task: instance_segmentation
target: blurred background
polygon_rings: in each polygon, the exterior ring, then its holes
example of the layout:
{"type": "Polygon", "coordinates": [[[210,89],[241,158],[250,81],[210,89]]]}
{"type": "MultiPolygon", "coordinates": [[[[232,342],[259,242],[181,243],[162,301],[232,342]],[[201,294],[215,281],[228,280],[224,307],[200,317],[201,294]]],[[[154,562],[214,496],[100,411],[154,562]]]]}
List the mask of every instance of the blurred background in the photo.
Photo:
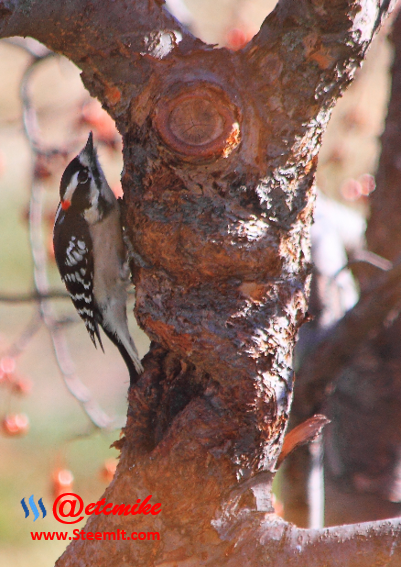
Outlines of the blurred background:
{"type": "MultiPolygon", "coordinates": [[[[60,177],[66,165],[84,145],[89,131],[93,130],[101,162],[109,182],[116,194],[121,196],[120,175],[122,166],[120,137],[112,121],[96,101],[90,98],[81,84],[78,68],[64,58],[52,55],[30,39],[0,42],[0,412],[0,565],[50,567],[66,546],[64,542],[32,542],[30,530],[58,530],[63,527],[53,520],[50,507],[55,495],[61,492],[76,491],[86,503],[97,501],[112,477],[118,452],[110,448],[125,420],[128,373],[115,347],[105,339],[105,354],[94,349],[87,333],[68,298],[53,298],[42,304],[47,325],[38,316],[39,303],[32,298],[35,277],[40,289],[54,292],[64,292],[54,261],[51,238],[60,177]],[[49,514],[44,520],[25,519],[20,500],[34,494],[36,502],[41,496],[49,514]],[[52,336],[60,359],[57,364],[52,336]]],[[[388,97],[391,50],[386,39],[387,27],[375,40],[363,69],[358,71],[356,80],[335,109],[321,150],[317,180],[319,190],[334,201],[329,216],[345,222],[351,246],[363,239],[364,223],[369,210],[369,195],[375,188],[374,176],[380,150],[379,137],[383,129],[388,97]]],[[[205,41],[234,49],[242,47],[258,30],[261,23],[276,3],[263,0],[221,0],[217,3],[210,0],[171,0],[167,5],[205,41]]],[[[136,326],[132,312],[133,296],[128,320],[141,357],[146,353],[150,341],[136,326]]],[[[350,296],[344,300],[348,309],[356,300],[359,291],[351,282],[350,296]]]]}

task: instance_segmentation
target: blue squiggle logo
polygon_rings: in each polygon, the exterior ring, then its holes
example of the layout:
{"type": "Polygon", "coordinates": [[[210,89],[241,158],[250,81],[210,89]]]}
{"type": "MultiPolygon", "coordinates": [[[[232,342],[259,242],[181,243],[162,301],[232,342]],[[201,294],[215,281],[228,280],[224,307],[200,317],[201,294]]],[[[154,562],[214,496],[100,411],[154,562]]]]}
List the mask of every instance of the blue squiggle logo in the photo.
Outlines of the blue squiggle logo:
{"type": "MultiPolygon", "coordinates": [[[[34,516],[34,520],[32,521],[36,521],[39,517],[40,516],[39,511],[35,502],[34,499],[33,495],[31,495],[28,501],[34,516]]],[[[38,501],[39,506],[41,510],[43,517],[44,518],[47,514],[47,512],[42,500],[42,498],[41,497],[38,501]]],[[[26,519],[29,515],[29,510],[25,502],[25,498],[21,499],[21,504],[25,514],[26,519]]]]}

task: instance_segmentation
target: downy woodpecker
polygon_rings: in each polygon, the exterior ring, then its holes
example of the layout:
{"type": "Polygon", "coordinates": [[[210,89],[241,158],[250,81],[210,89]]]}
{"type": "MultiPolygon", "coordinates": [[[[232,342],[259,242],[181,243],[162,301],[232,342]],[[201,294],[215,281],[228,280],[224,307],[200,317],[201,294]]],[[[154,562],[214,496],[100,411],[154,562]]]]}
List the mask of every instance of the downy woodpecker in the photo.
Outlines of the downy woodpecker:
{"type": "Polygon", "coordinates": [[[60,201],[56,215],[53,236],[55,258],[62,279],[78,313],[83,321],[96,348],[96,338],[103,350],[99,329],[99,324],[108,337],[118,348],[128,368],[131,384],[135,383],[143,369],[137,350],[128,330],[126,309],[127,289],[129,282],[129,271],[126,248],[123,241],[118,202],[107,182],[99,163],[93,143],[93,137],[90,133],[86,146],[69,164],[63,173],[60,185],[60,201]]]}

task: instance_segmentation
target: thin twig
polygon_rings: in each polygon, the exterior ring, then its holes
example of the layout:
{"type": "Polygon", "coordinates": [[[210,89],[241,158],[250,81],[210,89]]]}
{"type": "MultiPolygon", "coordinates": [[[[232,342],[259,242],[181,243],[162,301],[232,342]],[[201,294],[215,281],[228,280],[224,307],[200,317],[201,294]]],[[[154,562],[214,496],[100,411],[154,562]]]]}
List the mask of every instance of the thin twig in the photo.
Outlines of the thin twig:
{"type": "Polygon", "coordinates": [[[383,257],[368,250],[359,250],[354,253],[352,258],[333,275],[330,279],[332,281],[336,280],[340,274],[351,266],[358,263],[365,263],[377,268],[378,269],[383,271],[387,271],[391,270],[395,266],[392,262],[383,257]]]}
{"type": "Polygon", "coordinates": [[[41,317],[36,309],[30,321],[27,326],[21,334],[18,339],[14,341],[10,347],[6,350],[6,355],[13,358],[17,358],[24,351],[31,340],[40,329],[43,322],[41,317]]]}
{"type": "Polygon", "coordinates": [[[392,262],[385,258],[369,250],[364,250],[362,249],[355,252],[352,258],[349,263],[350,264],[359,262],[366,263],[375,267],[383,271],[387,271],[391,270],[394,266],[392,262]]]}
{"type": "Polygon", "coordinates": [[[2,40],[2,42],[22,49],[35,58],[41,58],[49,54],[56,55],[44,45],[38,41],[32,38],[28,37],[25,38],[21,37],[14,37],[12,38],[7,38],[2,40]]]}
{"type": "Polygon", "coordinates": [[[50,290],[47,294],[42,294],[36,291],[28,293],[22,294],[0,294],[0,302],[9,303],[18,303],[35,302],[39,302],[46,299],[69,299],[69,296],[66,292],[54,290],[50,290]]]}

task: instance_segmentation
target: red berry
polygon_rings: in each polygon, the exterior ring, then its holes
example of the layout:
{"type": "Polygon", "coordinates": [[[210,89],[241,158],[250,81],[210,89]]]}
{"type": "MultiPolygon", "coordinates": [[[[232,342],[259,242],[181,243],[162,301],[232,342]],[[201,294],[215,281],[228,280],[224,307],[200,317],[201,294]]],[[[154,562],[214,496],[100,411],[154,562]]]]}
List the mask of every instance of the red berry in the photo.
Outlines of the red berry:
{"type": "Polygon", "coordinates": [[[16,362],[15,358],[7,356],[4,357],[0,359],[0,370],[4,372],[6,374],[12,374],[15,370],[16,366],[16,362]]]}
{"type": "Polygon", "coordinates": [[[9,414],[4,417],[1,423],[2,431],[7,436],[20,436],[24,435],[28,432],[29,428],[29,421],[28,417],[24,414],[9,414]]]}
{"type": "Polygon", "coordinates": [[[26,395],[30,393],[32,389],[32,381],[28,378],[18,376],[16,377],[15,377],[10,381],[12,390],[13,393],[19,395],[26,395]]]}
{"type": "Polygon", "coordinates": [[[52,493],[55,498],[64,493],[71,491],[73,486],[74,477],[71,471],[67,469],[58,468],[53,471],[52,476],[52,493]]]}

